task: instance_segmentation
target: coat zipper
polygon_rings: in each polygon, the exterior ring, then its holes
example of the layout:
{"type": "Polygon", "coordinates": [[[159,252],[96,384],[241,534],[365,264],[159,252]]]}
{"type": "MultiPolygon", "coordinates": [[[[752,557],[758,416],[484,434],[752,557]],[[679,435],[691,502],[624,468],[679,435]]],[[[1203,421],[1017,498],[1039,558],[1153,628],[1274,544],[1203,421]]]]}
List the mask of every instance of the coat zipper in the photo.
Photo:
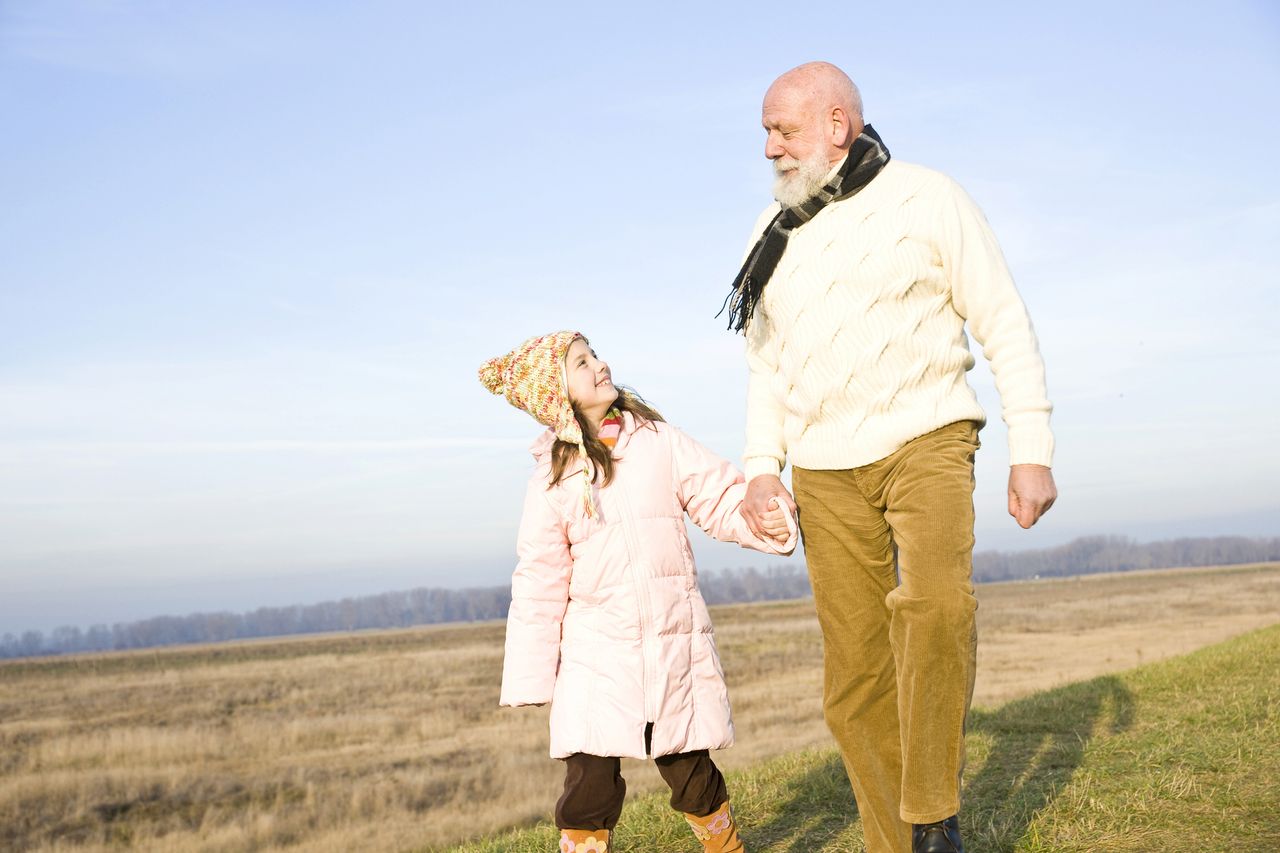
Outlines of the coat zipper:
{"type": "Polygon", "coordinates": [[[629,567],[640,613],[640,624],[642,659],[642,688],[644,700],[644,710],[646,723],[655,722],[656,713],[650,706],[651,697],[650,684],[650,644],[648,640],[648,630],[650,622],[650,616],[644,581],[638,574],[638,544],[635,540],[634,522],[635,518],[623,485],[620,481],[615,484],[615,490],[622,508],[622,525],[629,558],[629,567]]]}

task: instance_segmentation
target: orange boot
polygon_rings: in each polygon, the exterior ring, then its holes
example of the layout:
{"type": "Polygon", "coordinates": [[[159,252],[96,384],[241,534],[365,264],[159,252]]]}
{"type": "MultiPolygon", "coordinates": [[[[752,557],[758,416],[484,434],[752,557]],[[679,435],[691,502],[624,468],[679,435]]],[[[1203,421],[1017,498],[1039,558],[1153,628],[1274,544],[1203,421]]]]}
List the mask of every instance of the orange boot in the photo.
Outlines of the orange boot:
{"type": "Polygon", "coordinates": [[[608,853],[609,829],[590,830],[562,829],[559,846],[560,853],[608,853]]]}
{"type": "Polygon", "coordinates": [[[687,813],[683,814],[695,835],[708,853],[745,853],[745,848],[738,834],[736,824],[728,801],[726,800],[710,816],[698,817],[687,813]]]}

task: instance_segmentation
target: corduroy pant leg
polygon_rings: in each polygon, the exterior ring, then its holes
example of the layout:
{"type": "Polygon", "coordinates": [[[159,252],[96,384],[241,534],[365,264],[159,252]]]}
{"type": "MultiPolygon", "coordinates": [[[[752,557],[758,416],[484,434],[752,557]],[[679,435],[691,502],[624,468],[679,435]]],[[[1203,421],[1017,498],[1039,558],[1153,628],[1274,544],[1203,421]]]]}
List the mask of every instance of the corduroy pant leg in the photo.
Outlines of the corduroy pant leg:
{"type": "Polygon", "coordinates": [[[577,752],[565,759],[566,771],[564,790],[555,807],[555,822],[558,829],[598,830],[605,829],[611,831],[615,828],[622,811],[627,786],[620,772],[620,760],[616,757],[603,757],[577,752]]]}
{"type": "Polygon", "coordinates": [[[792,477],[807,564],[824,645],[824,718],[840,749],[860,812],[867,853],[910,853],[912,828],[900,818],[902,766],[896,671],[890,638],[891,613],[885,600],[897,583],[891,532],[882,510],[866,498],[857,470],[814,470],[795,468],[792,477]]]}
{"type": "Polygon", "coordinates": [[[890,614],[890,637],[897,674],[897,697],[903,764],[900,815],[906,823],[927,823],[954,815],[960,807],[960,779],[964,762],[964,735],[976,669],[976,601],[972,582],[974,457],[979,445],[976,424],[962,421],[917,438],[888,459],[869,467],[882,487],[871,499],[882,503],[897,550],[899,585],[886,598],[890,614]]]}

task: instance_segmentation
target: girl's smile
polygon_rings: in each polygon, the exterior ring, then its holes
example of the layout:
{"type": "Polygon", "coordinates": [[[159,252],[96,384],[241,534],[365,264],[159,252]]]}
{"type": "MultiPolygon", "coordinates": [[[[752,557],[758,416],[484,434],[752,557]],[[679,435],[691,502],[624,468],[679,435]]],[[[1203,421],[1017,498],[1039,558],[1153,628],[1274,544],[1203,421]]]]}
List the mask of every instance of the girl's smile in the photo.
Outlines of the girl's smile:
{"type": "Polygon", "coordinates": [[[585,339],[579,338],[571,344],[565,358],[565,379],[569,400],[577,407],[584,418],[597,425],[601,422],[618,397],[618,392],[613,383],[609,366],[598,358],[585,339]]]}

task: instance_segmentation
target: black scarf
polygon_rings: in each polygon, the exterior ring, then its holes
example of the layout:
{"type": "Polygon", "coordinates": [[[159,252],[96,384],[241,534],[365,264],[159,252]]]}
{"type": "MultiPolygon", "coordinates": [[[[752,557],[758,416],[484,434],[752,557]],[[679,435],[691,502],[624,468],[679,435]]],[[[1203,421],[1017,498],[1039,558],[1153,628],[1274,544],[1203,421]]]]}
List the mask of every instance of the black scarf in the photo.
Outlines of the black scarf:
{"type": "Polygon", "coordinates": [[[796,207],[783,207],[770,223],[749,254],[733,283],[732,289],[726,300],[730,310],[728,330],[742,332],[752,318],[766,285],[785,251],[791,232],[816,216],[827,204],[853,196],[869,183],[890,160],[890,153],[871,125],[865,125],[862,132],[854,142],[838,173],[811,198],[796,207]]]}

